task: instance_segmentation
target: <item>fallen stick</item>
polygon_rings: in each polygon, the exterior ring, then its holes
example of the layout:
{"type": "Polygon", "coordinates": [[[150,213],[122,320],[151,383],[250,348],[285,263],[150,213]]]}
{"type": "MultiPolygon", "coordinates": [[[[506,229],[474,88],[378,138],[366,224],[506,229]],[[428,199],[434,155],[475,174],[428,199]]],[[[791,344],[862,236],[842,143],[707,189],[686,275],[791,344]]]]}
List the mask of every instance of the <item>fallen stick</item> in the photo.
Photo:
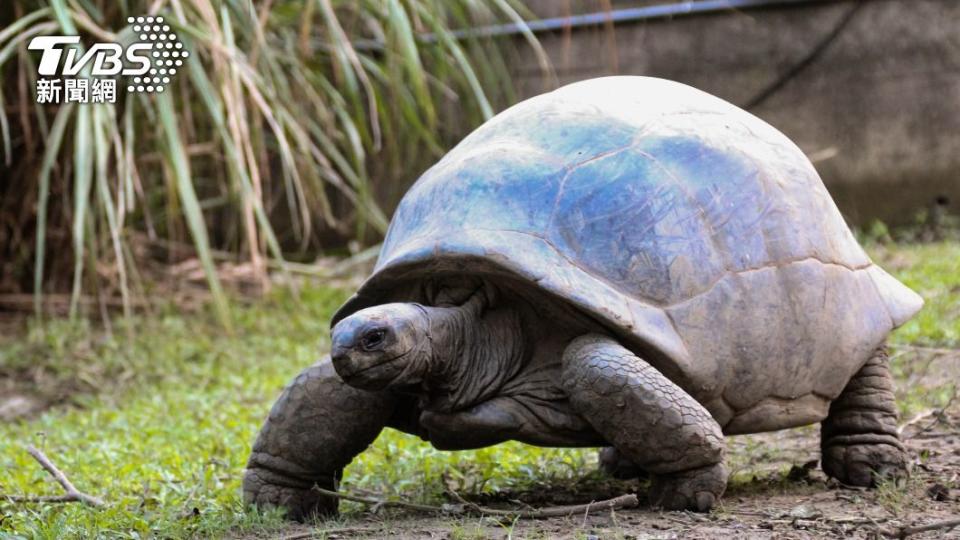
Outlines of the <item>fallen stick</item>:
{"type": "Polygon", "coordinates": [[[898,435],[902,436],[906,429],[940,413],[940,409],[929,409],[916,415],[909,420],[905,422],[897,428],[898,435]]]}
{"type": "Polygon", "coordinates": [[[951,407],[956,399],[958,394],[958,389],[955,385],[952,393],[944,406],[940,408],[931,410],[929,415],[919,419],[913,419],[901,428],[898,428],[898,434],[902,434],[902,430],[905,430],[908,424],[913,423],[917,423],[921,420],[930,416],[936,418],[931,422],[912,435],[912,437],[917,437],[929,431],[942,422],[946,423],[946,418],[947,412],[951,407]]]}
{"type": "Polygon", "coordinates": [[[566,517],[570,515],[583,513],[585,517],[589,514],[608,509],[630,508],[638,506],[639,502],[636,496],[632,494],[622,495],[611,499],[583,504],[564,506],[554,506],[542,508],[537,508],[528,506],[529,510],[503,510],[487,508],[465,500],[456,492],[449,493],[462,504],[481,514],[528,518],[566,517]]]}
{"type": "Polygon", "coordinates": [[[390,506],[410,509],[428,512],[447,512],[444,508],[401,501],[393,501],[356,495],[344,492],[338,492],[327,490],[314,485],[313,490],[330,497],[382,507],[390,506]]]}
{"type": "Polygon", "coordinates": [[[372,533],[380,531],[381,529],[366,527],[341,527],[343,528],[321,529],[303,533],[299,533],[280,537],[280,540],[303,540],[315,538],[326,538],[331,535],[372,533]]]}
{"type": "Polygon", "coordinates": [[[14,495],[0,495],[0,499],[15,503],[55,503],[78,502],[78,500],[74,497],[69,495],[55,496],[36,496],[14,495]]]}
{"type": "Polygon", "coordinates": [[[894,347],[898,349],[904,349],[921,352],[924,352],[936,355],[960,355],[960,348],[929,347],[925,346],[920,346],[905,344],[899,344],[894,347]]]}
{"type": "Polygon", "coordinates": [[[588,514],[612,509],[631,508],[640,505],[636,495],[632,494],[622,495],[611,499],[584,504],[567,506],[555,506],[525,510],[506,510],[487,508],[466,501],[456,495],[462,509],[458,511],[455,506],[449,505],[442,507],[360,496],[344,492],[335,492],[315,486],[314,490],[324,495],[350,501],[381,507],[391,506],[435,513],[463,513],[464,509],[469,509],[475,513],[488,515],[517,517],[523,519],[536,519],[554,517],[563,517],[583,513],[588,514]]]}
{"type": "Polygon", "coordinates": [[[0,498],[19,503],[58,503],[81,502],[93,507],[102,507],[105,503],[100,499],[84,493],[78,490],[63,472],[59,470],[43,452],[31,445],[27,447],[27,451],[62,487],[66,491],[66,495],[58,496],[31,496],[9,495],[0,495],[0,498]]]}
{"type": "Polygon", "coordinates": [[[913,526],[905,526],[894,530],[886,529],[881,529],[879,532],[883,535],[892,538],[904,539],[910,536],[926,532],[942,530],[946,532],[956,527],[960,526],[960,519],[953,519],[934,522],[928,524],[913,526]]]}

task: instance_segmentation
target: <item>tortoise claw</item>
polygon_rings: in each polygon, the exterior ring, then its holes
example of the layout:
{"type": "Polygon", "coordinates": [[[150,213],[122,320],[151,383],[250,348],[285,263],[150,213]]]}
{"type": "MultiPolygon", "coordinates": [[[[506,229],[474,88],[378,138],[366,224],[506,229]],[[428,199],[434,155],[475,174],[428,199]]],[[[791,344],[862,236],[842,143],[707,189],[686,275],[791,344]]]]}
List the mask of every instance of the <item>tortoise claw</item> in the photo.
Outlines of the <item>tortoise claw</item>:
{"type": "Polygon", "coordinates": [[[726,466],[721,462],[710,466],[669,474],[654,476],[650,487],[649,496],[652,505],[667,510],[690,510],[700,512],[706,512],[712,509],[724,491],[726,486],[728,473],[726,466]]]}
{"type": "Polygon", "coordinates": [[[822,462],[822,468],[830,476],[847,485],[862,487],[874,487],[883,480],[894,480],[908,476],[909,472],[909,462],[905,451],[897,446],[885,444],[856,444],[847,446],[841,445],[834,445],[823,449],[822,462]]]}

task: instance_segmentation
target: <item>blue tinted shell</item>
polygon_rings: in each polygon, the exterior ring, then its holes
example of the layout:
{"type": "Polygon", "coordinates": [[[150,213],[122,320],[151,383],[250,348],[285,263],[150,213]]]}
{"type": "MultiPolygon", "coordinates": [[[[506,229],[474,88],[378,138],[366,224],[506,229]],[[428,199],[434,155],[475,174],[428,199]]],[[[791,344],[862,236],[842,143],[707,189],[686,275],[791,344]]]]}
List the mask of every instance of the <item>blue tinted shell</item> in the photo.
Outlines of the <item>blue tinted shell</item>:
{"type": "Polygon", "coordinates": [[[760,119],[720,99],[679,83],[644,77],[610,77],[576,83],[512,106],[473,132],[417,181],[397,208],[373,274],[336,315],[333,323],[359,309],[379,303],[398,282],[442,272],[512,275],[587,312],[706,405],[730,432],[755,431],[805,423],[820,413],[893,328],[908,320],[923,304],[919,297],[871,262],[849,230],[811,163],[789,139],[760,119]],[[768,407],[769,403],[799,402],[793,414],[768,407]]]}

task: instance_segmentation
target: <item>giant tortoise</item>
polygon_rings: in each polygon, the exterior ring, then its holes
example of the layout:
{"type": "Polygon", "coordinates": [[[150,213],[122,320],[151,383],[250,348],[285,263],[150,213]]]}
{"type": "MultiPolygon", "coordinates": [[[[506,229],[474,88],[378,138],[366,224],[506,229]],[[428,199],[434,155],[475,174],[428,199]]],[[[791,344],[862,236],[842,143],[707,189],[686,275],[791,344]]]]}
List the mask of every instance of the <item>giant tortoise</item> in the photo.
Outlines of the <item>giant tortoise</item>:
{"type": "Polygon", "coordinates": [[[906,473],[908,462],[896,429],[896,410],[885,350],[886,336],[922,308],[921,298],[873,263],[857,243],[806,155],[775,128],[733,105],[683,84],[647,77],[608,77],[576,83],[512,106],[475,130],[418,180],[397,207],[373,273],[332,318],[332,353],[296,376],[276,402],[252,449],[243,484],[245,500],[263,506],[281,506],[294,518],[337,512],[337,501],[310,488],[334,489],[344,467],[388,426],[418,436],[443,450],[473,449],[511,440],[542,446],[601,447],[601,464],[613,474],[650,474],[650,503],[666,509],[710,510],[726,488],[724,435],[770,431],[821,422],[822,470],[848,485],[871,486],[881,477],[906,473]]]}

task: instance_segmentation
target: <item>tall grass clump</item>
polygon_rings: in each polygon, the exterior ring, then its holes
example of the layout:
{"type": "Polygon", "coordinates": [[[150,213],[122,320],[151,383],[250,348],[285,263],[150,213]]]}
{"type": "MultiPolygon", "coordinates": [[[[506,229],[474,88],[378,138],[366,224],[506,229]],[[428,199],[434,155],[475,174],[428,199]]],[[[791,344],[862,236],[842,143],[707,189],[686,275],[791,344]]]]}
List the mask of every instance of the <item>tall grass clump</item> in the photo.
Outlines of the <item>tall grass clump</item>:
{"type": "Polygon", "coordinates": [[[217,256],[243,260],[261,280],[270,266],[283,268],[346,239],[369,241],[383,234],[389,221],[384,209],[395,201],[403,183],[442,153],[454,137],[493,114],[494,106],[512,98],[501,45],[479,39],[456,39],[450,30],[507,20],[522,20],[523,7],[504,0],[6,0],[0,19],[0,224],[0,293],[32,294],[33,307],[39,314],[54,296],[71,315],[112,302],[128,311],[151,293],[144,262],[171,260],[172,249],[187,246],[198,260],[217,309],[225,322],[227,306],[215,263],[217,256]],[[127,93],[120,78],[116,104],[39,105],[36,98],[37,54],[26,47],[35,35],[81,35],[81,49],[100,41],[127,44],[136,39],[126,17],[161,14],[192,55],[163,94],[127,93]]]}

